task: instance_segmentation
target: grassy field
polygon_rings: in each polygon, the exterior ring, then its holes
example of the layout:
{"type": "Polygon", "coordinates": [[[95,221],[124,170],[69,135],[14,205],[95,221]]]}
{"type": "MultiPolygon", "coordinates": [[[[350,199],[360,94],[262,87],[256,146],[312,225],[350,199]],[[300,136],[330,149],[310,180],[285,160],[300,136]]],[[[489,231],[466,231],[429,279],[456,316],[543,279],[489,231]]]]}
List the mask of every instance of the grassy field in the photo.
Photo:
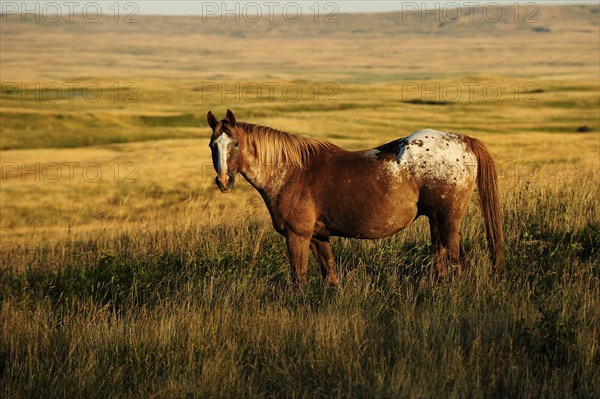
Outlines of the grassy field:
{"type": "Polygon", "coordinates": [[[188,17],[139,17],[139,23],[22,23],[14,16],[0,23],[1,80],[0,119],[0,256],[0,398],[100,397],[520,397],[531,398],[600,397],[600,83],[598,6],[542,7],[536,23],[515,23],[508,17],[492,24],[476,17],[473,22],[441,25],[395,14],[340,15],[338,24],[285,23],[234,24],[188,17]],[[230,107],[238,118],[332,141],[350,150],[371,147],[426,127],[462,132],[486,141],[499,164],[504,221],[506,274],[496,277],[490,270],[479,208],[474,197],[462,229],[473,261],[469,276],[438,282],[433,278],[427,220],[421,218],[399,235],[376,241],[333,239],[342,288],[337,292],[325,288],[312,258],[308,285],[302,292],[292,289],[284,242],[273,230],[260,196],[240,180],[231,195],[221,195],[214,185],[205,114],[210,108],[219,117],[230,107]],[[284,86],[301,93],[297,100],[284,86]]]}

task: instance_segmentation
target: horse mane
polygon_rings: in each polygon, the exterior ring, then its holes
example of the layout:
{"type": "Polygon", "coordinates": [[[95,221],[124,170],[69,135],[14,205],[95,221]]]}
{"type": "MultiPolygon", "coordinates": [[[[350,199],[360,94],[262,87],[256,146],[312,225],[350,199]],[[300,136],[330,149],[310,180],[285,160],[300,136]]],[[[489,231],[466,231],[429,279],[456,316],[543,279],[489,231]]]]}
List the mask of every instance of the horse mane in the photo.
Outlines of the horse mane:
{"type": "Polygon", "coordinates": [[[334,144],[321,139],[310,138],[296,135],[268,127],[244,122],[237,122],[236,125],[240,126],[247,134],[249,141],[249,145],[254,148],[259,161],[264,164],[275,164],[284,163],[300,169],[302,168],[323,150],[337,148],[334,144]]]}

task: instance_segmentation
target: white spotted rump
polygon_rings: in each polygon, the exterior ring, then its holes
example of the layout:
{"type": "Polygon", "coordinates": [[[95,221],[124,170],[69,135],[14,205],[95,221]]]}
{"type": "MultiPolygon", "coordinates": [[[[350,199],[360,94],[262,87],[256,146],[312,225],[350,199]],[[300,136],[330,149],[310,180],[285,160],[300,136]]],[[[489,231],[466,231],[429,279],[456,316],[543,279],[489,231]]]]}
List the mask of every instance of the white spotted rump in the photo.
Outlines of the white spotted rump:
{"type": "Polygon", "coordinates": [[[405,138],[396,157],[399,167],[425,182],[443,181],[447,183],[459,185],[468,185],[475,182],[477,175],[477,161],[475,156],[465,143],[461,136],[451,133],[427,129],[423,129],[405,138]]]}

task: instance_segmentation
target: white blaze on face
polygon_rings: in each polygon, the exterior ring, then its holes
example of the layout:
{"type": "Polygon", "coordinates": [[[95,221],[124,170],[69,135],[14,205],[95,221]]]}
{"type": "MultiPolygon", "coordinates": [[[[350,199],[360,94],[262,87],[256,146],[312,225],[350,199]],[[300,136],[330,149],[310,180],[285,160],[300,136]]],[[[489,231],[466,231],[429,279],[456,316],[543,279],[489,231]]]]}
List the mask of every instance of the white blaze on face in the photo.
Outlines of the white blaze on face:
{"type": "Polygon", "coordinates": [[[227,165],[227,161],[228,147],[231,140],[229,136],[225,134],[221,134],[214,142],[217,150],[217,159],[218,161],[216,167],[216,171],[218,175],[226,174],[228,171],[227,165]]]}

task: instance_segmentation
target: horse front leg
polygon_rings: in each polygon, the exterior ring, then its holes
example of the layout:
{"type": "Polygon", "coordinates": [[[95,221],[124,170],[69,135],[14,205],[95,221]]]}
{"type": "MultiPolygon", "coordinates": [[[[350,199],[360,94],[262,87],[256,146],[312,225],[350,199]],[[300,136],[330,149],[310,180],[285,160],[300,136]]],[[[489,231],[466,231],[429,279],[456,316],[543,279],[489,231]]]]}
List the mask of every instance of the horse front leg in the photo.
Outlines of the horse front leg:
{"type": "Polygon", "coordinates": [[[323,276],[328,284],[333,287],[337,287],[339,283],[339,280],[337,275],[336,266],[333,256],[328,238],[319,238],[313,237],[311,241],[311,249],[320,267],[323,276]]]}
{"type": "Polygon", "coordinates": [[[304,237],[289,231],[286,235],[286,240],[289,258],[291,266],[292,280],[296,286],[301,286],[305,284],[307,278],[308,262],[308,254],[311,241],[309,237],[304,237]]]}

